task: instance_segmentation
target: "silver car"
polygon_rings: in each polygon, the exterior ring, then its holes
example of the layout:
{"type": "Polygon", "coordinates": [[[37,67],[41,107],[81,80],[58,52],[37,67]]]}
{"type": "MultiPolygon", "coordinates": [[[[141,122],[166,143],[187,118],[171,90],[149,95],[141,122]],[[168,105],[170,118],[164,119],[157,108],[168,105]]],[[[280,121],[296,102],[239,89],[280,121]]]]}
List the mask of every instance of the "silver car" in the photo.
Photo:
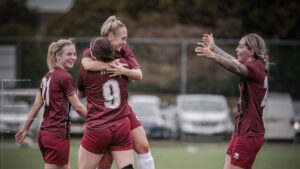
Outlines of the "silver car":
{"type": "Polygon", "coordinates": [[[295,101],[293,102],[294,110],[294,115],[292,121],[291,119],[291,124],[293,127],[296,133],[295,136],[295,141],[298,143],[300,143],[300,101],[295,101]]]}
{"type": "Polygon", "coordinates": [[[170,136],[171,132],[166,126],[163,117],[160,107],[161,102],[159,98],[159,97],[151,95],[134,95],[129,98],[129,103],[135,113],[142,124],[145,130],[147,136],[151,138],[165,138],[170,136]]]}
{"type": "Polygon", "coordinates": [[[178,117],[180,134],[181,139],[185,139],[187,135],[214,135],[221,134],[225,136],[231,135],[233,129],[233,125],[229,113],[229,109],[227,105],[226,97],[219,95],[193,94],[189,94],[187,95],[181,95],[177,96],[176,100],[178,117]]]}

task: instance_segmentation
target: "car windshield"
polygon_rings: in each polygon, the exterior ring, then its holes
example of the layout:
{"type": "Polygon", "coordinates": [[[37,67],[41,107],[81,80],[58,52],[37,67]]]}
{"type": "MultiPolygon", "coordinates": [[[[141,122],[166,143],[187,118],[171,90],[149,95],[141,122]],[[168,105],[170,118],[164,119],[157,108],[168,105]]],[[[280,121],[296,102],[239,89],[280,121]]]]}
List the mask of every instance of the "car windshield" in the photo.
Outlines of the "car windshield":
{"type": "Polygon", "coordinates": [[[144,104],[140,103],[142,104],[134,104],[133,103],[132,108],[136,114],[137,113],[139,115],[150,116],[155,114],[158,110],[158,109],[157,105],[153,104],[144,104]]]}
{"type": "Polygon", "coordinates": [[[194,99],[187,99],[182,101],[182,109],[188,111],[194,111],[209,112],[213,111],[216,112],[220,111],[219,112],[224,110],[224,106],[222,102],[210,100],[194,99]]]}

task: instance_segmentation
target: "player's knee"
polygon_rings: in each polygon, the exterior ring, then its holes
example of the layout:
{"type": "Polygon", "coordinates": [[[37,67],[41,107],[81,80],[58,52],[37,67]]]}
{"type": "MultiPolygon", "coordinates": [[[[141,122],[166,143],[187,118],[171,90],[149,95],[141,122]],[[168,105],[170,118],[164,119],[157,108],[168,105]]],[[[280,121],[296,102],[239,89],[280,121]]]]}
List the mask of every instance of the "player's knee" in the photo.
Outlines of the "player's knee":
{"type": "Polygon", "coordinates": [[[121,169],[134,169],[132,164],[130,164],[126,166],[121,169]]]}

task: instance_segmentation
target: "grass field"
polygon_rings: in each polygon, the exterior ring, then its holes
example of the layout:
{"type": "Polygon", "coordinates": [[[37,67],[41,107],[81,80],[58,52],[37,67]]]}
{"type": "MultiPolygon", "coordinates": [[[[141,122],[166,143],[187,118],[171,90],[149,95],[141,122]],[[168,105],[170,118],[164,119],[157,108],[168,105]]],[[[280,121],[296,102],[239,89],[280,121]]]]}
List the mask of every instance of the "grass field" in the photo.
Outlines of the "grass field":
{"type": "MultiPolygon", "coordinates": [[[[151,140],[150,143],[151,149],[155,162],[156,169],[222,169],[226,150],[228,145],[228,141],[216,141],[210,142],[206,141],[196,142],[184,142],[165,140],[151,140]]],[[[253,169],[300,169],[300,144],[296,144],[289,142],[265,142],[254,164],[253,169]]],[[[38,169],[43,168],[43,161],[39,149],[32,149],[25,145],[18,147],[17,148],[11,139],[4,139],[1,146],[1,162],[0,169],[38,169]]],[[[71,151],[70,155],[71,167],[75,169],[77,168],[77,155],[80,139],[76,138],[71,140],[71,151]]],[[[114,165],[112,169],[116,169],[114,165]]]]}

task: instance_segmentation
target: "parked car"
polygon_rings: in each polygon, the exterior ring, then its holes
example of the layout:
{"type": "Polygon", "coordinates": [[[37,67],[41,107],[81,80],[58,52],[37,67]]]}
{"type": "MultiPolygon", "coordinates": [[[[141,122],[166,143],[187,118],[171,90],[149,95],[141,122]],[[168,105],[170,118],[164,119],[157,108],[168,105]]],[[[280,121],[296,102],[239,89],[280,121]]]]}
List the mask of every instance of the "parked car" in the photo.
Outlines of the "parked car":
{"type": "Polygon", "coordinates": [[[177,96],[176,100],[178,117],[180,136],[183,139],[185,139],[186,135],[190,134],[197,135],[215,135],[222,134],[227,137],[232,133],[233,129],[233,125],[230,116],[226,98],[220,95],[196,94],[188,94],[186,95],[181,95],[177,96]]]}
{"type": "MultiPolygon", "coordinates": [[[[0,104],[0,108],[2,111],[0,118],[0,133],[4,134],[5,135],[10,135],[14,134],[20,130],[23,126],[27,118],[31,105],[30,105],[33,101],[35,97],[36,91],[35,89],[6,89],[3,93],[3,97],[1,94],[2,100],[2,104],[0,104]]],[[[42,120],[43,108],[42,108],[33,122],[28,133],[29,136],[34,137],[37,135],[40,125],[42,120]]]]}
{"type": "Polygon", "coordinates": [[[294,115],[292,120],[291,123],[292,124],[294,129],[296,133],[295,134],[295,140],[298,144],[300,141],[300,101],[294,101],[293,103],[294,111],[294,115]]]}
{"type": "Polygon", "coordinates": [[[287,93],[268,93],[266,103],[266,105],[264,109],[263,117],[265,129],[265,138],[266,140],[275,139],[286,139],[290,140],[294,139],[296,133],[291,123],[294,113],[293,105],[291,96],[287,93]]]}
{"type": "Polygon", "coordinates": [[[165,138],[168,138],[173,139],[178,138],[178,125],[176,111],[176,106],[172,105],[168,105],[168,106],[161,108],[162,116],[164,120],[164,125],[168,132],[166,133],[169,135],[165,135],[165,138]]]}
{"type": "Polygon", "coordinates": [[[132,108],[135,113],[142,124],[145,130],[146,134],[149,138],[164,138],[169,136],[170,135],[170,131],[168,130],[164,124],[164,119],[163,119],[161,111],[160,106],[161,101],[160,101],[159,97],[151,95],[134,95],[129,98],[129,104],[132,108]]]}
{"type": "Polygon", "coordinates": [[[17,131],[21,129],[25,122],[29,111],[29,107],[27,103],[21,102],[10,102],[10,103],[11,104],[1,105],[1,110],[3,107],[3,113],[0,117],[1,118],[0,123],[2,127],[1,128],[1,133],[10,134],[16,133],[17,131]]]}

